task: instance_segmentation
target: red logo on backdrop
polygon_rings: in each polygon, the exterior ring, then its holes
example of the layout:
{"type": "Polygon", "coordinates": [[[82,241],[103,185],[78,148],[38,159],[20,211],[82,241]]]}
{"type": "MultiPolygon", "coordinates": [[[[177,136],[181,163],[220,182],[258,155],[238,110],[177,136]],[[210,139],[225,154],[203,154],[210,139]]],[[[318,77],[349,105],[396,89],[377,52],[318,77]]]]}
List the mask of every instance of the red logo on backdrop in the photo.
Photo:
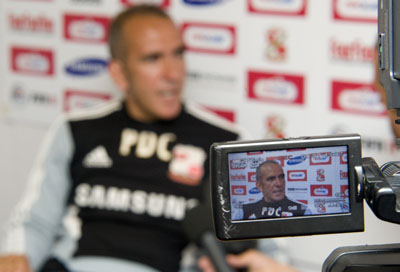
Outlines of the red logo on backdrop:
{"type": "Polygon", "coordinates": [[[287,181],[291,182],[298,181],[307,181],[307,170],[288,170],[287,173],[287,181]]]}
{"type": "Polygon", "coordinates": [[[264,72],[248,71],[248,96],[250,99],[254,99],[268,102],[290,104],[304,104],[304,78],[301,76],[283,74],[269,73],[264,72]]]}
{"type": "MultiPolygon", "coordinates": [[[[146,0],[121,0],[121,3],[126,6],[129,6],[139,4],[147,3],[150,1],[146,0]]],[[[168,7],[170,4],[170,0],[154,0],[150,2],[161,7],[168,7]]]]}
{"type": "Polygon", "coordinates": [[[348,171],[346,171],[340,170],[339,175],[341,180],[342,179],[348,179],[348,171]]]}
{"type": "Polygon", "coordinates": [[[232,170],[245,169],[247,166],[247,161],[244,159],[232,159],[234,160],[230,160],[230,169],[232,170]]]}
{"type": "Polygon", "coordinates": [[[368,44],[364,43],[362,40],[358,39],[346,42],[341,41],[336,38],[332,38],[329,42],[330,42],[330,50],[333,61],[334,60],[353,62],[364,62],[371,63],[374,61],[375,53],[375,46],[368,44]]]}
{"type": "Polygon", "coordinates": [[[368,22],[375,23],[377,22],[378,6],[377,0],[333,0],[333,16],[335,20],[355,21],[362,22],[368,22]]]}
{"type": "Polygon", "coordinates": [[[341,185],[340,188],[340,192],[342,197],[348,198],[349,196],[349,189],[348,185],[341,185]]]}
{"type": "Polygon", "coordinates": [[[71,90],[67,90],[66,92],[65,90],[64,97],[63,108],[65,112],[70,112],[74,110],[78,110],[88,108],[94,106],[111,99],[111,95],[102,93],[98,93],[90,91],[71,90]]]}
{"type": "Polygon", "coordinates": [[[232,195],[246,195],[246,186],[244,185],[234,185],[231,187],[232,193],[232,195]]]}
{"type": "Polygon", "coordinates": [[[266,124],[267,131],[266,132],[266,138],[282,138],[284,137],[284,133],[283,131],[286,125],[286,123],[282,116],[272,115],[267,117],[266,124]]]}
{"type": "Polygon", "coordinates": [[[375,90],[372,84],[367,84],[337,81],[333,81],[331,85],[332,90],[331,93],[332,101],[331,108],[334,110],[357,114],[371,115],[382,116],[386,114],[385,105],[381,103],[380,96],[379,92],[375,90]]]}
{"type": "Polygon", "coordinates": [[[227,55],[235,54],[236,46],[236,32],[234,26],[226,25],[215,24],[197,23],[184,23],[182,26],[182,35],[186,48],[190,51],[214,54],[229,54],[227,55]]]}
{"type": "Polygon", "coordinates": [[[8,19],[10,27],[13,31],[19,31],[35,33],[44,33],[49,34],[53,32],[54,28],[54,24],[52,19],[42,14],[38,15],[27,14],[25,13],[21,14],[17,14],[9,13],[8,15],[8,19]]]}
{"type": "Polygon", "coordinates": [[[306,148],[292,148],[290,149],[286,149],[286,152],[293,152],[304,151],[308,149],[306,148]]]}
{"type": "Polygon", "coordinates": [[[269,30],[268,29],[267,38],[267,43],[266,56],[268,60],[280,62],[285,60],[287,56],[286,47],[285,42],[286,44],[286,33],[283,29],[277,28],[273,28],[269,30]]]}
{"type": "Polygon", "coordinates": [[[15,46],[11,48],[11,67],[14,72],[21,73],[36,75],[46,76],[50,76],[54,74],[54,70],[53,51],[49,50],[15,46]]]}
{"type": "Polygon", "coordinates": [[[106,17],[93,16],[89,15],[85,15],[65,14],[64,17],[64,35],[65,39],[75,41],[77,42],[104,43],[107,41],[108,35],[108,28],[110,21],[110,19],[106,17]]]}
{"type": "Polygon", "coordinates": [[[248,182],[256,182],[256,172],[248,172],[248,182]]]}
{"type": "Polygon", "coordinates": [[[225,110],[213,108],[208,106],[205,106],[206,109],[213,112],[214,113],[223,118],[233,123],[235,123],[235,112],[229,110],[225,110]]]}
{"type": "Polygon", "coordinates": [[[316,172],[317,176],[316,180],[320,182],[321,182],[325,181],[326,177],[325,174],[325,170],[323,169],[317,169],[316,172]]]}
{"type": "Polygon", "coordinates": [[[269,0],[247,0],[247,4],[249,12],[267,14],[283,15],[296,16],[304,16],[306,12],[306,0],[279,1],[269,0]]]}
{"type": "Polygon", "coordinates": [[[327,165],[332,164],[332,158],[330,154],[331,153],[325,152],[321,153],[316,153],[310,154],[310,165],[327,165]]]}
{"type": "Polygon", "coordinates": [[[308,205],[308,200],[304,200],[299,199],[295,200],[304,204],[308,205]]]}
{"type": "Polygon", "coordinates": [[[246,176],[243,174],[232,174],[234,175],[230,175],[230,180],[233,181],[246,181],[246,176]]]}
{"type": "Polygon", "coordinates": [[[275,157],[267,157],[266,160],[273,160],[277,162],[282,167],[284,166],[284,162],[286,157],[282,156],[279,156],[275,157]]]}
{"type": "Polygon", "coordinates": [[[253,152],[247,152],[245,153],[249,156],[256,156],[264,154],[263,153],[263,151],[257,151],[253,152]]]}
{"type": "Polygon", "coordinates": [[[310,185],[311,195],[311,196],[318,197],[331,197],[332,195],[332,185],[330,184],[328,185],[310,185]]]}
{"type": "Polygon", "coordinates": [[[348,161],[347,152],[341,152],[340,155],[340,164],[347,164],[348,161]]]}

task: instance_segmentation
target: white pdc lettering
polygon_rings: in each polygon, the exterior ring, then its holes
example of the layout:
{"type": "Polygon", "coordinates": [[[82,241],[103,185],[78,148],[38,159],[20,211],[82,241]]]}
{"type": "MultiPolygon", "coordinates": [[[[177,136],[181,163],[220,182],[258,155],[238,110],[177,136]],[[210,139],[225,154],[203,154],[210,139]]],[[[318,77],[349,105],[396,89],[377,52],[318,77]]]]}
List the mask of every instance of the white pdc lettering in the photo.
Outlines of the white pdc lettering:
{"type": "Polygon", "coordinates": [[[273,216],[280,217],[281,215],[282,208],[280,207],[279,207],[276,209],[272,207],[263,207],[262,210],[261,214],[263,217],[266,213],[268,217],[273,216]]]}
{"type": "Polygon", "coordinates": [[[153,132],[149,131],[144,131],[139,134],[139,136],[136,149],[136,156],[140,158],[150,158],[155,152],[157,144],[157,134],[153,132]]]}
{"type": "Polygon", "coordinates": [[[136,144],[138,137],[138,133],[136,130],[130,129],[124,129],[121,134],[121,140],[119,150],[120,155],[124,156],[128,156],[130,153],[132,146],[134,146],[136,144]]]}
{"type": "Polygon", "coordinates": [[[172,158],[172,152],[168,150],[168,144],[176,140],[176,136],[172,133],[163,133],[165,134],[161,134],[158,139],[157,150],[157,155],[160,160],[165,161],[170,161],[172,158]]]}
{"type": "Polygon", "coordinates": [[[151,131],[143,131],[139,132],[133,129],[126,128],[122,131],[121,136],[121,140],[119,149],[119,153],[123,156],[127,156],[130,154],[133,147],[136,146],[135,155],[139,158],[149,158],[156,154],[159,159],[163,161],[170,161],[172,158],[172,154],[170,150],[168,150],[168,144],[176,140],[176,136],[172,133],[165,133],[158,135],[151,131]]]}
{"type": "Polygon", "coordinates": [[[126,188],[108,187],[101,185],[90,185],[82,182],[75,190],[75,204],[82,208],[91,208],[125,212],[129,211],[136,214],[147,214],[153,217],[163,217],[169,219],[182,220],[185,216],[186,210],[192,208],[198,204],[198,200],[194,199],[187,199],[183,197],[179,197],[174,195],[166,195],[162,193],[150,193],[140,190],[132,191],[126,188]]]}

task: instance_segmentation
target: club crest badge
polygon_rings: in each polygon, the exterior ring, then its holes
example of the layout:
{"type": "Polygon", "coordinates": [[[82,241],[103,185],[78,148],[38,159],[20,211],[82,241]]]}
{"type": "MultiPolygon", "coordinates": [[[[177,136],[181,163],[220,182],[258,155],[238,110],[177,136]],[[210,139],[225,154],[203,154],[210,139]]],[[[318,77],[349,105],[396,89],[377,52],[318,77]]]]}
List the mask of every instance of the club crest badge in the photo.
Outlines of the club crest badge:
{"type": "Polygon", "coordinates": [[[168,172],[168,176],[172,181],[184,184],[189,185],[195,186],[199,184],[204,175],[204,168],[203,164],[206,159],[206,152],[201,148],[190,145],[177,144],[172,150],[173,158],[170,162],[168,172]]]}

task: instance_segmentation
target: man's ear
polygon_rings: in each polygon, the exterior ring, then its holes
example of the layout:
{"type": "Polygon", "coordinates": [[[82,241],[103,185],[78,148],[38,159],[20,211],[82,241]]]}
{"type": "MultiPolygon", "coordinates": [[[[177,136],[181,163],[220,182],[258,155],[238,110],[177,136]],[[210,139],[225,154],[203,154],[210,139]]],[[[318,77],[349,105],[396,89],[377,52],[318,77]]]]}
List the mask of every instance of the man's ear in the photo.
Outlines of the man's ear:
{"type": "Polygon", "coordinates": [[[256,186],[260,192],[263,192],[263,189],[260,181],[258,179],[256,182],[256,186]]]}
{"type": "Polygon", "coordinates": [[[108,69],[110,74],[113,80],[118,87],[121,91],[126,92],[128,88],[128,82],[124,72],[122,61],[113,59],[109,62],[108,69]]]}

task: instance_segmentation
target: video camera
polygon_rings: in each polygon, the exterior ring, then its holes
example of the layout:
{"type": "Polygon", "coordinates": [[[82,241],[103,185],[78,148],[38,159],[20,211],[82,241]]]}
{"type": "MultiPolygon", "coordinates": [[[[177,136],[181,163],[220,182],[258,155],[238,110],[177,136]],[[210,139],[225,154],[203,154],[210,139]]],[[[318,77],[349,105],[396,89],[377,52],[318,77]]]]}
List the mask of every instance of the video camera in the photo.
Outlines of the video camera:
{"type": "Polygon", "coordinates": [[[363,200],[364,198],[379,219],[400,224],[400,201],[396,201],[396,194],[400,193],[400,184],[392,172],[399,172],[400,165],[395,163],[385,164],[381,170],[372,158],[361,158],[361,137],[356,134],[330,136],[290,138],[261,141],[250,141],[214,143],[211,148],[211,159],[212,201],[214,209],[214,223],[217,237],[221,240],[231,240],[332,233],[364,231],[363,200]],[[257,177],[257,170],[262,163],[270,160],[280,167],[285,178],[283,187],[266,187],[260,190],[262,182],[272,183],[277,181],[267,181],[269,173],[264,174],[265,181],[257,177]],[[242,210],[251,203],[261,203],[253,205],[254,213],[245,215],[242,210]],[[281,193],[277,201],[272,201],[265,189],[270,189],[270,194],[281,193]],[[309,212],[295,213],[302,206],[306,206],[309,212]],[[286,199],[290,199],[292,204],[285,204],[286,199]],[[287,196],[282,196],[282,189],[287,196]]]}
{"type": "Polygon", "coordinates": [[[364,231],[364,224],[362,195],[361,170],[357,171],[361,165],[361,139],[359,135],[344,135],[329,137],[307,137],[271,140],[267,141],[251,141],[216,143],[212,145],[211,152],[212,170],[211,174],[212,194],[212,201],[214,209],[214,222],[217,237],[221,240],[247,239],[273,237],[304,235],[340,232],[364,231]],[[278,182],[268,180],[269,175],[274,175],[267,172],[261,177],[257,178],[256,172],[260,171],[259,166],[262,162],[273,160],[285,176],[284,184],[275,186],[278,182]],[[260,203],[253,205],[254,214],[243,215],[243,207],[251,203],[260,203]],[[297,213],[302,208],[296,203],[307,207],[308,213],[297,213]],[[279,194],[275,199],[279,201],[268,200],[275,198],[267,195],[272,193],[279,194]],[[272,186],[261,188],[263,182],[272,184],[272,186]],[[291,204],[286,204],[289,198],[291,204]]]}
{"type": "MultiPolygon", "coordinates": [[[[377,217],[385,221],[400,224],[400,162],[389,162],[379,167],[373,158],[361,158],[361,137],[356,133],[346,135],[320,136],[254,141],[243,141],[214,143],[211,147],[211,192],[214,224],[216,235],[220,240],[233,240],[334,233],[364,231],[364,198],[377,217]],[[268,180],[258,167],[262,162],[274,161],[274,170],[268,180]],[[277,183],[279,179],[284,180],[284,185],[270,185],[277,183]]],[[[400,0],[378,0],[378,42],[379,78],[386,91],[388,109],[396,109],[399,117],[400,113],[400,49],[400,16],[400,0]]],[[[364,246],[348,248],[340,248],[327,258],[323,271],[370,271],[366,267],[374,269],[378,267],[382,271],[399,271],[400,265],[400,244],[378,246],[364,246]],[[396,270],[382,270],[384,266],[388,268],[396,270]],[[386,253],[395,254],[387,257],[386,253]]]]}

